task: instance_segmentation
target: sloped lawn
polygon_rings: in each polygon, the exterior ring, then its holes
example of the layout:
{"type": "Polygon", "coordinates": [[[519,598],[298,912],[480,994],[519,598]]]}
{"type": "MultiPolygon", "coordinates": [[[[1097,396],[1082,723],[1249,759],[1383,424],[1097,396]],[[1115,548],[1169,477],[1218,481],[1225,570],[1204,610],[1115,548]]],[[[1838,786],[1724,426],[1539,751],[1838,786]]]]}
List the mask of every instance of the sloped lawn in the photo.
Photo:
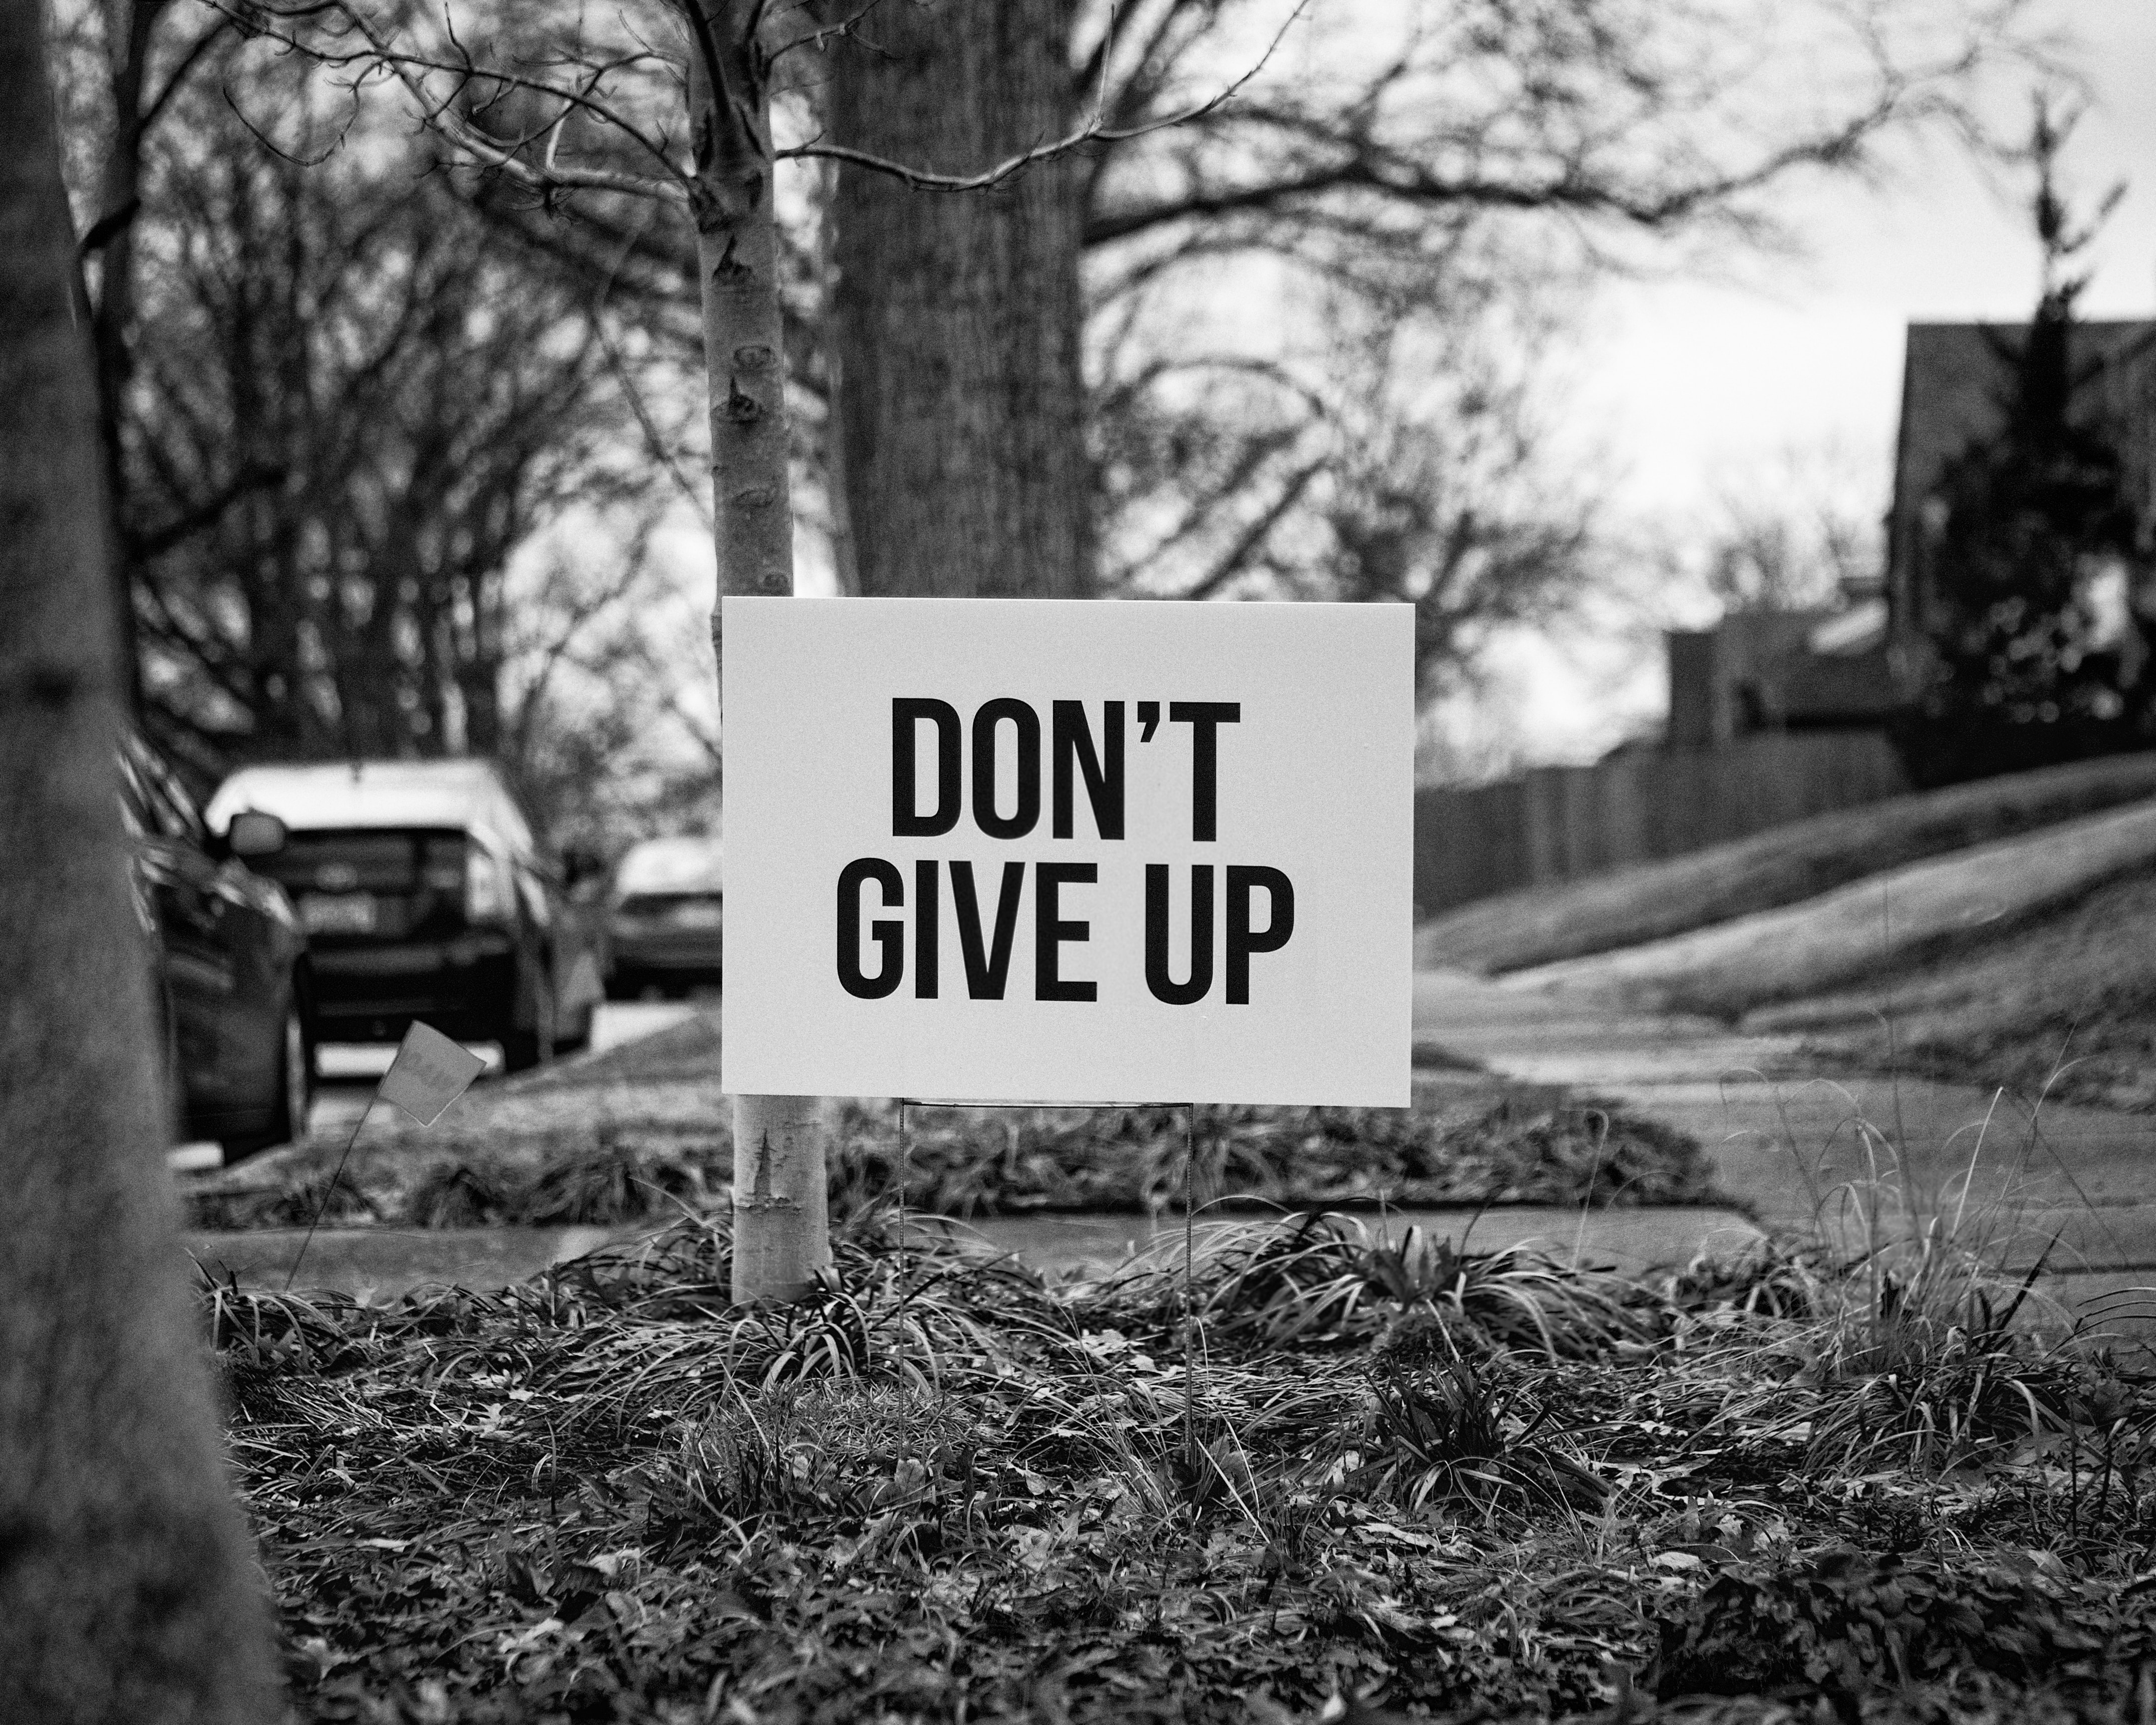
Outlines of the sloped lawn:
{"type": "Polygon", "coordinates": [[[586,1260],[497,1297],[444,1291],[386,1308],[223,1290],[204,1294],[231,1395],[234,1454],[280,1608],[297,1717],[376,1722],[1259,1721],[1342,1719],[1994,1720],[2146,1717],[2156,1651],[2150,1382],[2091,1343],[2047,1347],[2022,1326],[2030,1305],[1932,1236],[1845,1271],[1777,1250],[1642,1285],[1416,1235],[1388,1248],[1343,1220],[1251,1226],[1186,1267],[1173,1253],[1099,1283],[1060,1289],[954,1246],[898,1254],[878,1214],[844,1235],[827,1286],[798,1308],[730,1309],[724,1225],[693,1219],[637,1250],[586,1260]]]}
{"type": "Polygon", "coordinates": [[[1515,980],[1526,986],[1563,986],[1611,996],[1654,1009],[1734,1016],[1755,1008],[1863,985],[1885,973],[1951,963],[1986,952],[2014,931],[2079,905],[2115,881],[2147,873],[2156,855],[2156,803],[2143,803],[2064,824],[2046,833],[1974,848],[1878,875],[1798,904],[1671,939],[1520,973],[1515,980]]]}
{"type": "Polygon", "coordinates": [[[2156,797],[2156,752],[2147,752],[1997,778],[1822,815],[1676,858],[1477,901],[1431,919],[1417,931],[1417,963],[1496,973],[1564,961],[1661,940],[1804,901],[1866,877],[2156,797]]]}
{"type": "Polygon", "coordinates": [[[2145,869],[1976,948],[1926,963],[1886,968],[1861,985],[1754,1013],[1743,1021],[1747,1029],[1797,1032],[1825,1057],[1862,1066],[2012,1088],[2023,1096],[2156,1112],[2156,869],[2145,869]]]}

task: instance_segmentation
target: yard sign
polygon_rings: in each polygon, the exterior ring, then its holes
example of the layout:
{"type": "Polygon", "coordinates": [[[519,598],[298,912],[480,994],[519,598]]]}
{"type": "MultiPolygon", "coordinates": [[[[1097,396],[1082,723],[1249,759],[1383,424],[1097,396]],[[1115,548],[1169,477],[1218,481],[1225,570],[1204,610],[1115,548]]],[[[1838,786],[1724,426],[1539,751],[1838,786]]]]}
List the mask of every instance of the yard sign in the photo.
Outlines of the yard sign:
{"type": "Polygon", "coordinates": [[[723,600],[726,982],[722,1009],[722,1082],[729,1091],[1084,1102],[1137,1101],[1406,1106],[1410,1069],[1413,612],[1402,605],[742,598],[723,600]]]}

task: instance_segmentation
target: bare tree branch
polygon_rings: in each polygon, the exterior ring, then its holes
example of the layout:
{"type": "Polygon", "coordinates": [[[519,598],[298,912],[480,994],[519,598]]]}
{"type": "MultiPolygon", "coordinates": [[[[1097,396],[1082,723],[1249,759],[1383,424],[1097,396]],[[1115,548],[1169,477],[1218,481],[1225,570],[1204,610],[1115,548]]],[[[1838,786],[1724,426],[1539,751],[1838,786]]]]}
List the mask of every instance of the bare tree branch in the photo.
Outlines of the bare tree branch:
{"type": "MultiPolygon", "coordinates": [[[[368,18],[343,0],[324,0],[294,8],[254,3],[228,8],[222,0],[208,0],[252,36],[267,38],[323,65],[385,73],[403,86],[423,121],[480,165],[496,171],[529,190],[544,194],[574,191],[613,193],[644,198],[691,198],[694,175],[675,162],[670,151],[613,105],[593,94],[592,80],[583,87],[531,78],[498,68],[481,68],[466,54],[461,61],[449,61],[396,47],[368,18]],[[533,94],[561,105],[562,112],[583,111],[633,141],[660,172],[657,177],[609,169],[562,166],[549,159],[536,166],[522,154],[528,140],[497,137],[465,116],[456,104],[473,83],[533,94]],[[327,17],[336,22],[341,33],[357,36],[364,47],[341,48],[271,28],[264,18],[290,22],[327,17]],[[446,95],[432,90],[425,82],[429,74],[445,74],[455,82],[446,95]]],[[[607,70],[629,64],[624,58],[607,70]]]]}
{"type": "Polygon", "coordinates": [[[1061,139],[1045,141],[975,174],[966,175],[935,172],[844,146],[813,141],[777,151],[778,159],[814,158],[843,162],[898,179],[914,190],[951,193],[975,193],[991,189],[1034,165],[1080,151],[1091,145],[1117,143],[1185,126],[1221,110],[1265,69],[1289,28],[1300,18],[1311,0],[1299,0],[1259,59],[1209,100],[1188,109],[1131,127],[1117,128],[1107,124],[1105,91],[1086,121],[1061,139]]]}
{"type": "Polygon", "coordinates": [[[1175,596],[1185,599],[1209,599],[1249,567],[1250,562],[1273,531],[1301,501],[1307,490],[1329,464],[1325,457],[1307,463],[1293,474],[1273,501],[1215,561],[1212,567],[1190,584],[1178,590],[1175,596]]]}
{"type": "Polygon", "coordinates": [[[231,19],[219,16],[184,50],[142,112],[139,124],[145,131],[153,126],[202,58],[230,27],[231,19]]]}
{"type": "MultiPolygon", "coordinates": [[[[1736,91],[1727,56],[1690,69],[1656,52],[1654,32],[1628,33],[1593,0],[1583,0],[1548,22],[1507,8],[1460,10],[1447,34],[1409,13],[1400,49],[1348,95],[1328,99],[1297,89],[1235,104],[1176,141],[1183,185],[1162,187],[1159,175],[1101,184],[1088,221],[1088,244],[1103,244],[1172,224],[1254,212],[1301,211],[1323,197],[1368,195],[1414,207],[1558,211],[1661,229],[1732,210],[1747,198],[1800,168],[1853,169],[1886,133],[1930,121],[1971,136],[1979,129],[1965,98],[1969,80],[1984,67],[2016,59],[2048,64],[2039,45],[2014,34],[2026,0],[1999,0],[1967,19],[1956,40],[1907,58],[1867,10],[1820,4],[1864,66],[1871,89],[1839,117],[1792,118],[1748,161],[1718,165],[1695,141],[1736,91]]],[[[1172,65],[1148,71],[1132,86],[1148,103],[1173,75],[1172,65]]],[[[1187,57],[1218,21],[1210,15],[1169,52],[1187,57]]],[[[1727,146],[1759,127],[1727,127],[1727,146]]]]}
{"type": "Polygon", "coordinates": [[[282,483],[287,470],[280,466],[247,463],[220,489],[188,511],[157,529],[131,535],[131,549],[141,563],[152,562],[187,540],[213,526],[232,506],[248,495],[282,483]]]}

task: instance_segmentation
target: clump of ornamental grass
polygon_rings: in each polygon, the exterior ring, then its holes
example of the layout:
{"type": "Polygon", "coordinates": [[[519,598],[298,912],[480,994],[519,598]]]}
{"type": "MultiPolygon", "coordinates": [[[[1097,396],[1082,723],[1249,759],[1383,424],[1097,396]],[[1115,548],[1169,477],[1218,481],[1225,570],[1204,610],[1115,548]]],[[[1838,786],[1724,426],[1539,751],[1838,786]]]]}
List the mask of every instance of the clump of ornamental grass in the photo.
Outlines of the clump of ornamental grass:
{"type": "Polygon", "coordinates": [[[270,1191],[253,1196],[241,1207],[213,1206],[207,1214],[216,1219],[204,1222],[205,1212],[198,1209],[191,1219],[196,1225],[223,1226],[227,1217],[244,1209],[246,1226],[267,1229],[321,1226],[339,1227],[376,1224],[388,1218],[378,1194],[365,1189],[354,1169],[327,1163],[308,1167],[297,1177],[270,1191]]]}
{"type": "Polygon", "coordinates": [[[603,1225],[639,1219],[670,1208],[701,1202],[710,1195],[706,1169],[700,1161],[639,1153],[613,1134],[602,1133],[597,1142],[578,1153],[549,1162],[516,1194],[512,1211],[518,1225],[603,1225]]]}
{"type": "Polygon", "coordinates": [[[1811,1452],[1820,1463],[1856,1471],[1887,1461],[1933,1470],[1954,1466],[1991,1449],[2039,1440],[2061,1425],[2044,1338],[2071,1327],[2066,1315],[2038,1286],[2058,1242],[2031,1240],[2025,1222],[2025,1177],[2038,1137],[2034,1126],[1996,1168],[1983,1165],[1989,1121],[1971,1133],[1969,1158],[1954,1176],[1928,1188],[1897,1138],[1866,1119],[1851,1122],[1860,1151],[1855,1173],[1829,1188],[1815,1179],[1820,1244],[1834,1269],[1811,1289],[1803,1341],[1810,1375],[1830,1393],[1813,1429],[1811,1452]]]}
{"type": "Polygon", "coordinates": [[[1804,1433],[1804,1466],[1823,1475],[1848,1476],[1892,1466],[1936,1473],[2008,1454],[2080,1452],[2087,1422],[2068,1409],[2062,1361],[2089,1353],[2102,1338],[2085,1335],[2041,1286],[2060,1242],[2030,1228],[2032,1165],[2044,1142],[2036,1121],[2004,1149],[1996,1144],[1989,1117],[1969,1128],[1967,1157],[1948,1175],[1927,1182],[1897,1133],[1853,1112],[1835,1140],[1806,1156],[1789,1139],[1814,1204],[1815,1235],[1809,1242],[1763,1241],[1735,1259],[1697,1262],[1665,1281],[1662,1293],[1681,1316],[1674,1333],[1694,1348],[1718,1343],[1746,1350],[1755,1388],[1744,1394],[1758,1425],[1804,1433]],[[1801,1378],[1814,1399],[1799,1418],[1783,1389],[1758,1387],[1774,1376],[1801,1378]],[[1830,1178],[1827,1162],[1839,1143],[1856,1151],[1840,1178],[1830,1178]]]}
{"type": "Polygon", "coordinates": [[[1569,1451],[1553,1421],[1555,1403],[1537,1400],[1500,1367],[1460,1360],[1432,1368],[1373,1371],[1362,1423],[1344,1453],[1340,1483],[1416,1512],[1440,1505],[1599,1509],[1609,1495],[1609,1487],[1581,1457],[1569,1451]]]}
{"type": "Polygon", "coordinates": [[[347,1296],[244,1290],[229,1276],[221,1281],[204,1275],[201,1291],[211,1343],[223,1368],[228,1392],[238,1416],[252,1422],[274,1418],[291,1384],[350,1369],[368,1358],[359,1304],[347,1296]]]}
{"type": "Polygon", "coordinates": [[[834,1236],[834,1261],[799,1301],[736,1307],[728,1303],[732,1245],[726,1217],[690,1214],[656,1238],[610,1249],[554,1274],[549,1285],[583,1308],[578,1332],[550,1366],[549,1382],[577,1401],[579,1422],[624,1429],[642,1423],[706,1419],[731,1396],[775,1394],[790,1386],[882,1379],[919,1393],[965,1384],[1038,1354],[1070,1346],[1075,1334],[1067,1313],[1034,1274],[973,1244],[930,1236],[899,1248],[893,1217],[864,1217],[834,1236]]]}
{"type": "Polygon", "coordinates": [[[460,1159],[439,1166],[423,1176],[413,1188],[407,1200],[408,1218],[418,1226],[431,1229],[464,1229],[502,1224],[515,1206],[514,1192],[496,1170],[460,1159]]]}
{"type": "Polygon", "coordinates": [[[1823,1249],[1815,1244],[1800,1245],[1769,1235],[1752,1240],[1735,1251],[1704,1250],[1664,1279],[1660,1291],[1672,1307],[1686,1312],[1781,1320],[1801,1320],[1817,1315],[1824,1294],[1823,1279],[1830,1274],[1823,1249]]]}
{"type": "Polygon", "coordinates": [[[1448,1331],[1460,1354],[1518,1348],[1553,1357],[1598,1354],[1620,1340],[1644,1338],[1651,1327],[1637,1312],[1640,1291],[1615,1276],[1569,1266],[1522,1245],[1478,1253],[1416,1225],[1394,1236],[1363,1219],[1314,1212],[1278,1222],[1208,1227],[1192,1245],[1162,1240],[1099,1287],[1093,1297],[1126,1315],[1127,1325],[1159,1330],[1187,1318],[1199,1324],[1217,1346],[1240,1350],[1334,1347],[1375,1338],[1402,1312],[1417,1312],[1448,1331]]]}

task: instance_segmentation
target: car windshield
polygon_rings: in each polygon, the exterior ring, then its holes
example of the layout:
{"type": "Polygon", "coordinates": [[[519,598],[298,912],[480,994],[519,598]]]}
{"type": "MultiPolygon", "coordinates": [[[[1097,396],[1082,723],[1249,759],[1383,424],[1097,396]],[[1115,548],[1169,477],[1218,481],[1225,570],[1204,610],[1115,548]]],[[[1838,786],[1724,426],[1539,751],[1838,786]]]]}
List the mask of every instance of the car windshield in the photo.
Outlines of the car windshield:
{"type": "Polygon", "coordinates": [[[516,855],[528,855],[535,845],[525,817],[490,765],[477,760],[367,762],[345,764],[251,767],[235,773],[214,794],[205,814],[212,829],[223,830],[234,814],[249,809],[276,815],[294,832],[319,829],[456,829],[489,834],[495,845],[516,855]]]}
{"type": "Polygon", "coordinates": [[[717,841],[697,837],[649,840],[632,849],[624,858],[616,873],[615,892],[623,898],[718,894],[723,891],[722,849],[717,841]]]}
{"type": "Polygon", "coordinates": [[[283,850],[257,862],[258,868],[294,891],[411,893],[424,886],[444,892],[461,892],[465,882],[465,839],[460,833],[436,830],[359,830],[293,832],[283,850]]]}

